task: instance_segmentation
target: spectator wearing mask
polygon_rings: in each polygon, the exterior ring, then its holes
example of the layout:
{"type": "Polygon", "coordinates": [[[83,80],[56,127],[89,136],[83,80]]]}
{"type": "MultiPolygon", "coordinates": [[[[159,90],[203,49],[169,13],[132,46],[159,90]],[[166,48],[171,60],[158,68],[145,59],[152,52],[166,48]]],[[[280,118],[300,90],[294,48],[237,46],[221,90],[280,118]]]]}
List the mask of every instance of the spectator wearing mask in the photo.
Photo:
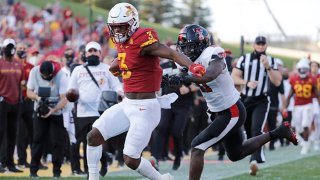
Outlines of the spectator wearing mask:
{"type": "Polygon", "coordinates": [[[13,156],[16,142],[16,136],[18,116],[19,103],[20,93],[20,84],[22,80],[23,76],[23,67],[21,62],[17,60],[14,56],[16,52],[16,42],[12,39],[5,39],[2,46],[3,56],[0,60],[0,124],[0,149],[2,149],[6,152],[1,153],[2,159],[2,166],[0,166],[0,172],[4,172],[4,166],[11,172],[23,172],[15,167],[13,156]]]}
{"type": "MultiPolygon", "coordinates": [[[[64,123],[64,127],[66,128],[69,138],[70,148],[69,146],[70,152],[69,151],[70,157],[70,159],[72,174],[76,176],[83,176],[86,174],[81,170],[80,165],[80,155],[79,150],[81,141],[77,141],[76,139],[75,132],[74,115],[72,114],[72,110],[76,103],[74,103],[68,102],[64,109],[63,115],[64,123]]],[[[75,63],[75,53],[73,49],[72,48],[68,48],[64,50],[64,55],[62,59],[63,67],[61,70],[65,73],[68,78],[68,82],[70,80],[71,74],[71,67],[73,67],[75,63]]]]}
{"type": "Polygon", "coordinates": [[[45,138],[48,132],[51,139],[52,145],[52,152],[53,174],[54,178],[59,178],[61,173],[61,167],[63,160],[63,154],[65,141],[64,139],[65,129],[63,125],[63,121],[62,110],[67,103],[65,96],[67,85],[67,78],[64,73],[60,69],[60,65],[57,63],[49,61],[44,61],[42,64],[35,67],[31,70],[28,83],[27,84],[27,97],[35,101],[35,107],[34,111],[35,115],[34,124],[34,132],[31,150],[32,157],[30,167],[30,178],[38,178],[37,172],[39,169],[40,161],[43,151],[45,138]]]}
{"type": "Polygon", "coordinates": [[[39,55],[39,50],[36,48],[30,48],[28,51],[28,56],[29,54],[28,58],[28,62],[33,65],[36,66],[37,66],[41,58],[40,53],[39,55]]]}
{"type": "Polygon", "coordinates": [[[27,161],[27,149],[28,145],[31,145],[33,133],[33,116],[32,118],[34,104],[32,100],[27,97],[27,87],[26,87],[29,76],[29,74],[31,70],[34,66],[31,64],[27,62],[27,48],[26,44],[22,43],[18,43],[17,46],[16,58],[23,64],[23,79],[21,83],[22,91],[22,97],[20,105],[19,120],[18,120],[17,143],[18,165],[21,168],[30,167],[30,165],[27,161]]]}

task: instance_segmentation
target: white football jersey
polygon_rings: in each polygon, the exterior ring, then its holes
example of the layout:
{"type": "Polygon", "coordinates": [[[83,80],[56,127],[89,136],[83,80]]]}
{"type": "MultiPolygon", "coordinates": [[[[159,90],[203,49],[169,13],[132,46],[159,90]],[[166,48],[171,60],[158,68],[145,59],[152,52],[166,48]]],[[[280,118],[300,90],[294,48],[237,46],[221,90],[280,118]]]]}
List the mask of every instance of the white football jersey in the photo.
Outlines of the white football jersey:
{"type": "MultiPolygon", "coordinates": [[[[238,101],[240,97],[240,93],[235,89],[234,83],[229,73],[226,65],[225,68],[219,76],[215,79],[205,84],[199,84],[202,93],[207,103],[208,107],[211,112],[219,112],[229,108],[233,105],[238,101]]],[[[196,59],[195,63],[203,65],[207,70],[208,67],[210,62],[215,60],[210,57],[215,54],[217,55],[221,53],[224,53],[224,49],[220,47],[212,47],[210,46],[204,50],[200,56],[196,59]]],[[[224,59],[224,63],[226,64],[225,60],[224,59]]]]}

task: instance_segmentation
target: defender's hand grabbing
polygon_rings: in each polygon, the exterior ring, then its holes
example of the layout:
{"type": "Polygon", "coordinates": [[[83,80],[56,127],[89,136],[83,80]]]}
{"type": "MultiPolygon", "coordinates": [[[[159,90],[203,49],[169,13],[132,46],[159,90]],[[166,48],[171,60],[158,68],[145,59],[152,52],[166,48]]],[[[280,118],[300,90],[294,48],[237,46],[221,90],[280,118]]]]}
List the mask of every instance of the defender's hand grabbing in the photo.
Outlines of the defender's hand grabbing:
{"type": "Polygon", "coordinates": [[[193,64],[189,66],[189,70],[194,76],[201,77],[205,74],[206,70],[204,66],[200,64],[193,64]]]}

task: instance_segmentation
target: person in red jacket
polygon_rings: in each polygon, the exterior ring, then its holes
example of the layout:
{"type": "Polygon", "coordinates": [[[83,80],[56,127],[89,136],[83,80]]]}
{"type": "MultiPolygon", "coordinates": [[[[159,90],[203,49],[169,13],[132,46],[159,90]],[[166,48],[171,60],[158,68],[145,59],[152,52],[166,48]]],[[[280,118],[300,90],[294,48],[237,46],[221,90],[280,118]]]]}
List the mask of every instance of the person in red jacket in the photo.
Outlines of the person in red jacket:
{"type": "Polygon", "coordinates": [[[5,163],[0,166],[0,172],[4,172],[3,166],[7,168],[10,172],[23,172],[20,170],[16,169],[14,162],[13,155],[16,142],[16,136],[18,116],[20,87],[21,81],[23,77],[23,68],[22,63],[17,60],[14,56],[16,52],[16,42],[12,39],[5,39],[2,46],[3,56],[0,60],[0,123],[0,150],[4,144],[6,150],[6,154],[1,153],[1,156],[5,159],[5,163]],[[7,136],[7,140],[3,139],[7,136]],[[8,143],[2,143],[6,141],[8,143]],[[5,137],[5,133],[7,134],[5,137]]]}
{"type": "Polygon", "coordinates": [[[21,168],[29,167],[30,165],[27,161],[27,151],[26,151],[29,144],[31,144],[32,140],[33,130],[33,108],[34,104],[32,100],[27,97],[26,92],[27,88],[26,86],[29,76],[29,74],[31,70],[34,66],[28,62],[27,61],[27,48],[26,44],[22,43],[18,43],[17,46],[16,58],[23,64],[23,79],[21,83],[22,95],[22,97],[20,105],[20,110],[18,123],[17,142],[18,165],[21,168]]]}

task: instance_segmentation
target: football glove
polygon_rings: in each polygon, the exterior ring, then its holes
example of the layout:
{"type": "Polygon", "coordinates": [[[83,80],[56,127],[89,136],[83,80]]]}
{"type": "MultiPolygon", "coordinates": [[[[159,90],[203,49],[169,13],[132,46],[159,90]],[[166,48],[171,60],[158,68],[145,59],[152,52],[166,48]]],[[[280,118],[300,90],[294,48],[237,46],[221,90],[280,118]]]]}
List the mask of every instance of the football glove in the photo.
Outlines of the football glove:
{"type": "Polygon", "coordinates": [[[205,74],[206,70],[204,66],[200,64],[193,64],[189,66],[189,70],[194,76],[201,77],[205,74]]]}

